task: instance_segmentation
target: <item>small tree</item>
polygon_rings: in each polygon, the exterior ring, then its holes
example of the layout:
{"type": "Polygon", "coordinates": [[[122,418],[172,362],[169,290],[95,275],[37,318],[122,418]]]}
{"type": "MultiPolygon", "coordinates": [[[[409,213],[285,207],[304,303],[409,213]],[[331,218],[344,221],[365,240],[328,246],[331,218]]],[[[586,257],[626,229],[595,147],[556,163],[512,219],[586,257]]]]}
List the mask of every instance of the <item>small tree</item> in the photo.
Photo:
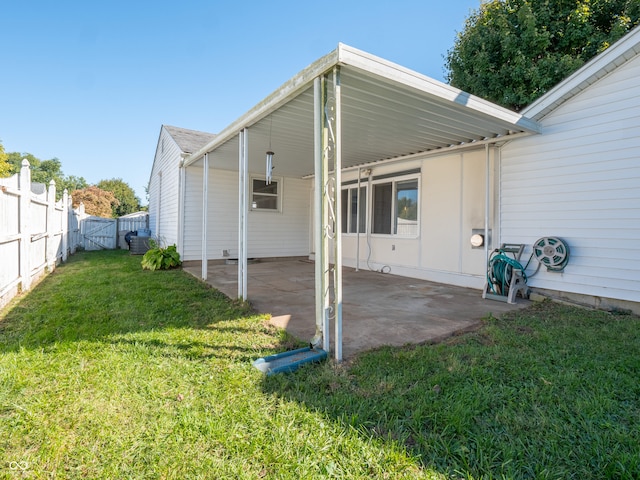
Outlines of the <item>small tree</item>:
{"type": "Polygon", "coordinates": [[[136,196],[134,190],[125,182],[120,177],[108,180],[101,180],[97,185],[100,189],[111,192],[118,201],[118,204],[113,206],[113,210],[112,213],[113,217],[117,217],[138,211],[140,210],[140,201],[136,196]]]}
{"type": "Polygon", "coordinates": [[[0,142],[0,178],[7,177],[11,175],[11,166],[8,161],[8,156],[5,151],[4,146],[0,142]]]}
{"type": "Polygon", "coordinates": [[[112,193],[101,189],[95,186],[90,186],[83,189],[76,190],[71,193],[72,197],[72,203],[74,208],[79,207],[80,203],[84,203],[85,212],[91,215],[108,218],[112,217],[113,206],[119,202],[112,193]]]}

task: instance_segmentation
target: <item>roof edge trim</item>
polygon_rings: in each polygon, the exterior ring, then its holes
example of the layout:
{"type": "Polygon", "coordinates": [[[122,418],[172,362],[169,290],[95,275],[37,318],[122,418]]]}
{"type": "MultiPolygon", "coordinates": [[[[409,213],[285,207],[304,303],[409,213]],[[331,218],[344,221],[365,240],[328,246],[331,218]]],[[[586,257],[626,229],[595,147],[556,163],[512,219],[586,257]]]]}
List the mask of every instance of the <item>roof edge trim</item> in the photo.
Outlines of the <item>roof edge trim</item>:
{"type": "Polygon", "coordinates": [[[340,64],[351,66],[396,82],[413,87],[421,91],[464,106],[470,109],[499,119],[510,123],[532,133],[541,133],[541,127],[536,121],[522,114],[508,109],[439,81],[410,69],[364,51],[339,43],[338,52],[340,64]]]}
{"type": "Polygon", "coordinates": [[[523,110],[522,113],[532,118],[542,118],[577,93],[567,96],[575,89],[581,92],[589,85],[614,69],[608,69],[613,63],[618,67],[640,53],[640,26],[633,29],[603,52],[597,55],[576,71],[523,110]],[[621,58],[625,59],[618,63],[621,58]]]}

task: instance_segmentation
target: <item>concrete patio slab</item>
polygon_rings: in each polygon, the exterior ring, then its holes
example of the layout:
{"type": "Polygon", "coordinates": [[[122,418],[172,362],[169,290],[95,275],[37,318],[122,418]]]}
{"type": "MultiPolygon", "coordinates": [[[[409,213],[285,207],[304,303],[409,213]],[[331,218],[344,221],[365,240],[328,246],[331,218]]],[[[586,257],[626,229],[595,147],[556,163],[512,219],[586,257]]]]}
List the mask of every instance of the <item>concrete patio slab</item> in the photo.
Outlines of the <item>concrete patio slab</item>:
{"type": "MultiPolygon", "coordinates": [[[[526,306],[530,302],[519,298],[515,305],[481,298],[481,291],[404,277],[344,267],[343,272],[343,356],[347,358],[359,352],[387,345],[394,346],[435,342],[459,332],[476,328],[488,314],[498,317],[505,312],[526,306]]],[[[294,336],[306,342],[315,334],[315,310],[314,263],[307,260],[295,259],[280,261],[263,261],[248,265],[248,299],[258,312],[271,314],[271,323],[285,329],[294,336]]],[[[215,264],[209,264],[207,283],[232,298],[237,298],[237,265],[215,264]]],[[[186,262],[183,269],[200,278],[201,267],[199,262],[186,262]]],[[[331,325],[331,342],[333,347],[333,325],[331,325]]]]}

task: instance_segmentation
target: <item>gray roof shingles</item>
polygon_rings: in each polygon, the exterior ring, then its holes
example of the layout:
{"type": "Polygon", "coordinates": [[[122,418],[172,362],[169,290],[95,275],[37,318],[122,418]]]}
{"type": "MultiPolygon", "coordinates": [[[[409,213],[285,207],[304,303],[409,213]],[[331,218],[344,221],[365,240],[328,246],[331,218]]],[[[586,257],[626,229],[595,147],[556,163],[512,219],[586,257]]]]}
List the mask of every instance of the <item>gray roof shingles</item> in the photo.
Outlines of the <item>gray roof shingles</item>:
{"type": "Polygon", "coordinates": [[[192,130],[166,125],[163,126],[168,132],[181,150],[185,153],[193,153],[204,146],[216,137],[216,134],[192,130]]]}

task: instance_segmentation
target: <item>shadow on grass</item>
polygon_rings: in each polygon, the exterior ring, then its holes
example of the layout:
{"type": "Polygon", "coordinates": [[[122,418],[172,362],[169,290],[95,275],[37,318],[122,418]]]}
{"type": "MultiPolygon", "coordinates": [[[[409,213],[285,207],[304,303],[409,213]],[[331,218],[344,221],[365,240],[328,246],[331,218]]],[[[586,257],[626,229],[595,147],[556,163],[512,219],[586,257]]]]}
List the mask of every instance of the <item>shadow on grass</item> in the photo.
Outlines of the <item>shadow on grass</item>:
{"type": "MultiPolygon", "coordinates": [[[[55,270],[30,292],[15,302],[3,312],[0,318],[0,350],[40,349],[72,342],[97,342],[124,345],[145,345],[159,349],[161,354],[175,355],[178,351],[189,357],[213,358],[217,356],[234,358],[238,361],[248,361],[264,351],[263,344],[273,343],[274,329],[266,321],[266,317],[256,314],[248,304],[232,300],[181,270],[159,271],[154,272],[142,270],[139,256],[131,256],[125,251],[102,251],[98,252],[81,252],[71,257],[68,263],[55,270]]],[[[280,340],[286,345],[292,340],[282,333],[280,340]]]]}
{"type": "Polygon", "coordinates": [[[305,367],[294,373],[265,377],[263,387],[266,392],[303,404],[309,409],[322,412],[348,430],[354,428],[368,436],[396,443],[418,459],[425,468],[460,478],[635,478],[640,470],[640,387],[637,381],[640,375],[640,318],[631,316],[618,317],[605,313],[544,303],[506,316],[501,320],[488,319],[481,330],[452,338],[440,345],[380,349],[364,353],[342,366],[329,363],[305,367]]]}
{"type": "MultiPolygon", "coordinates": [[[[320,412],[342,429],[404,448],[425,467],[447,475],[466,478],[636,478],[640,467],[640,326],[637,317],[621,318],[595,312],[545,305],[518,312],[501,320],[490,319],[482,330],[455,338],[441,345],[406,348],[386,348],[362,354],[348,363],[336,365],[329,363],[302,368],[296,373],[265,377],[261,386],[264,393],[298,403],[313,412],[320,412]]],[[[47,350],[78,342],[94,342],[130,352],[140,348],[151,350],[155,356],[168,356],[209,361],[245,364],[261,356],[297,346],[284,332],[277,331],[245,304],[235,302],[182,271],[150,272],[141,270],[139,258],[117,251],[78,253],[0,317],[0,351],[47,350]]],[[[240,385],[248,381],[244,370],[237,378],[240,385]]]]}

